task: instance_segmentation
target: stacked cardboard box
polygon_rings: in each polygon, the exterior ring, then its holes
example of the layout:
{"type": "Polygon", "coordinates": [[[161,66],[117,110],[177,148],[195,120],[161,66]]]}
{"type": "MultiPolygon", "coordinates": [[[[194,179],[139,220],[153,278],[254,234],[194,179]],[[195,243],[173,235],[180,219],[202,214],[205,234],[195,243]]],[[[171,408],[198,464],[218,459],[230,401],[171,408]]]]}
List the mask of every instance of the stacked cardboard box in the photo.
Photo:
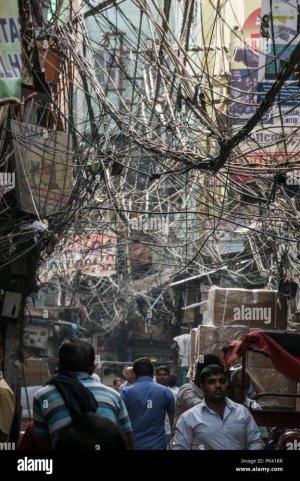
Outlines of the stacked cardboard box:
{"type": "Polygon", "coordinates": [[[247,364],[248,368],[257,368],[266,369],[273,368],[274,370],[274,365],[271,359],[267,356],[261,353],[251,351],[247,351],[247,364]]]}
{"type": "MultiPolygon", "coordinates": [[[[253,290],[229,288],[225,289],[213,286],[210,290],[208,297],[208,319],[210,326],[200,326],[198,331],[200,338],[200,353],[210,352],[221,356],[223,346],[231,340],[242,339],[247,332],[255,330],[287,330],[287,301],[277,291],[267,290],[253,290]]],[[[247,369],[263,387],[265,391],[292,394],[297,393],[297,383],[281,374],[275,369],[271,359],[262,354],[248,351],[247,356],[247,369]]],[[[262,407],[276,409],[295,409],[296,398],[274,397],[266,397],[258,400],[262,407]]]]}
{"type": "MultiPolygon", "coordinates": [[[[296,398],[286,397],[282,395],[287,394],[297,394],[297,382],[286,377],[275,369],[272,363],[272,367],[253,367],[247,366],[250,373],[263,387],[266,392],[280,393],[282,396],[268,396],[258,399],[259,404],[264,408],[291,410],[295,409],[296,405],[296,398]]],[[[264,356],[258,354],[263,358],[264,356]]]]}
{"type": "Polygon", "coordinates": [[[191,380],[194,376],[195,372],[195,362],[198,356],[197,355],[197,334],[198,328],[193,328],[190,332],[189,353],[189,367],[188,376],[191,380]]]}
{"type": "Polygon", "coordinates": [[[279,295],[277,291],[269,290],[253,290],[230,288],[225,289],[213,286],[210,290],[208,297],[208,321],[210,325],[217,326],[239,325],[253,328],[270,329],[281,329],[283,330],[287,328],[287,303],[285,298],[279,295]]]}
{"type": "Polygon", "coordinates": [[[223,353],[222,348],[226,346],[232,340],[241,340],[248,332],[248,328],[241,326],[227,326],[221,327],[205,326],[199,325],[197,332],[197,357],[208,353],[217,355],[221,358],[223,357],[223,353]]]}
{"type": "MultiPolygon", "coordinates": [[[[296,394],[297,390],[297,384],[295,381],[288,378],[276,370],[271,359],[261,353],[248,351],[247,356],[247,369],[263,387],[266,392],[277,392],[283,394],[296,394]]],[[[264,408],[289,409],[287,410],[295,409],[296,403],[296,398],[290,398],[282,396],[278,397],[273,397],[266,396],[258,400],[259,404],[264,408]]]]}

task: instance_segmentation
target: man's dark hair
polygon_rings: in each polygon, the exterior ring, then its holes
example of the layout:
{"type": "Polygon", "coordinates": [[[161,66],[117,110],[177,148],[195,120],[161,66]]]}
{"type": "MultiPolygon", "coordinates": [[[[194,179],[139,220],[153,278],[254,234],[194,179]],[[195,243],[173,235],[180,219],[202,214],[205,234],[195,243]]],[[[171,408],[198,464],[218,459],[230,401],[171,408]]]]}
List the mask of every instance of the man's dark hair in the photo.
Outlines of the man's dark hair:
{"type": "Polygon", "coordinates": [[[201,382],[201,373],[207,366],[212,365],[218,365],[223,366],[222,362],[218,356],[216,355],[210,354],[206,354],[204,355],[199,357],[199,358],[196,365],[196,371],[194,379],[195,384],[199,387],[201,382]]]}
{"type": "Polygon", "coordinates": [[[95,359],[95,354],[94,349],[91,344],[85,341],[75,338],[71,338],[69,339],[65,339],[59,349],[59,367],[60,371],[73,371],[71,372],[82,371],[92,373],[95,359]]]}
{"type": "Polygon", "coordinates": [[[114,385],[115,387],[120,380],[123,384],[125,382],[124,379],[120,378],[121,377],[117,377],[113,379],[113,387],[114,385]]]}
{"type": "Polygon", "coordinates": [[[148,376],[152,377],[154,373],[154,367],[150,359],[148,358],[139,358],[134,362],[133,367],[133,371],[137,377],[144,376],[148,376]]]}
{"type": "Polygon", "coordinates": [[[196,371],[199,372],[200,372],[206,367],[209,365],[223,365],[219,357],[219,356],[212,354],[205,354],[204,356],[200,356],[197,361],[196,367],[196,371]]]}
{"type": "Polygon", "coordinates": [[[200,377],[200,383],[203,384],[206,379],[212,375],[224,374],[227,377],[226,371],[225,371],[224,367],[223,367],[219,365],[209,365],[202,370],[200,377]]]}
{"type": "Polygon", "coordinates": [[[170,374],[170,370],[169,366],[165,365],[161,365],[157,367],[155,372],[156,372],[157,375],[161,370],[165,371],[169,374],[170,374]]]}
{"type": "Polygon", "coordinates": [[[177,382],[177,377],[174,375],[170,375],[168,383],[169,388],[170,387],[175,387],[177,382]]]}
{"type": "Polygon", "coordinates": [[[126,439],[123,432],[119,426],[111,420],[93,413],[89,413],[87,414],[83,414],[69,425],[63,429],[56,447],[57,450],[67,450],[71,449],[76,450],[83,450],[118,451],[123,451],[127,449],[126,439]]]}

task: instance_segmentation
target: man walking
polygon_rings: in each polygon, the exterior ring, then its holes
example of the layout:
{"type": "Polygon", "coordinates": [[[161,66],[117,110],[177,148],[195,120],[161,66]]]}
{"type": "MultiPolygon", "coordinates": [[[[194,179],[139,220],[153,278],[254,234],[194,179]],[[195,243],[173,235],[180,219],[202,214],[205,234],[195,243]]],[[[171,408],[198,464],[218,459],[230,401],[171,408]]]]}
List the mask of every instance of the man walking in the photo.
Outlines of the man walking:
{"type": "Polygon", "coordinates": [[[264,443],[262,442],[260,432],[252,416],[247,408],[240,404],[235,403],[225,396],[228,382],[226,373],[222,367],[217,365],[210,365],[203,370],[200,377],[200,387],[204,394],[202,402],[185,412],[178,420],[172,450],[258,450],[263,449],[264,443]]]}
{"type": "Polygon", "coordinates": [[[125,377],[125,382],[120,386],[119,391],[121,394],[121,391],[125,388],[129,387],[135,383],[136,379],[136,377],[133,371],[133,367],[131,366],[127,366],[123,371],[124,379],[125,377]]]}
{"type": "MultiPolygon", "coordinates": [[[[175,403],[176,401],[176,396],[178,389],[175,385],[171,387],[170,384],[171,375],[170,374],[170,368],[166,365],[162,365],[156,368],[156,382],[168,388],[172,393],[174,397],[175,403]]],[[[167,448],[168,450],[170,446],[171,436],[172,427],[170,424],[169,417],[170,416],[166,415],[165,420],[165,424],[166,440],[167,448]]]]}
{"type": "Polygon", "coordinates": [[[47,385],[37,391],[34,396],[33,412],[34,424],[34,434],[36,439],[37,449],[55,449],[62,430],[67,426],[80,414],[92,412],[109,418],[121,427],[127,437],[128,447],[132,447],[131,426],[127,411],[123,401],[116,391],[104,385],[91,377],[94,370],[95,353],[90,343],[74,338],[65,340],[59,350],[58,375],[53,377],[47,385]]]}
{"type": "Polygon", "coordinates": [[[132,425],[134,445],[136,449],[151,450],[166,450],[165,419],[166,414],[168,414],[171,426],[174,418],[175,404],[174,397],[171,390],[153,381],[154,367],[149,358],[140,358],[134,362],[133,367],[137,380],[131,387],[123,389],[121,394],[125,402],[132,425]]]}

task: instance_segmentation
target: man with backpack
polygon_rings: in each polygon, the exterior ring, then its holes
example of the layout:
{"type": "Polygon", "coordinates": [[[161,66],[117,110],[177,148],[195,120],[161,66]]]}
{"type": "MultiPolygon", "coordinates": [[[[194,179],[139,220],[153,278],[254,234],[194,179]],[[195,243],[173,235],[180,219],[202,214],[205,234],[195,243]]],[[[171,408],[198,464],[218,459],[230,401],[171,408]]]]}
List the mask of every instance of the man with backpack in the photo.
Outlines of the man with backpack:
{"type": "Polygon", "coordinates": [[[120,426],[126,435],[128,448],[132,448],[132,428],[125,405],[119,394],[114,390],[93,379],[91,376],[94,370],[95,353],[91,344],[76,338],[64,340],[59,350],[58,373],[42,388],[35,393],[33,405],[34,433],[37,449],[55,449],[62,432],[72,421],[77,420],[83,414],[92,412],[109,418],[120,426]]]}

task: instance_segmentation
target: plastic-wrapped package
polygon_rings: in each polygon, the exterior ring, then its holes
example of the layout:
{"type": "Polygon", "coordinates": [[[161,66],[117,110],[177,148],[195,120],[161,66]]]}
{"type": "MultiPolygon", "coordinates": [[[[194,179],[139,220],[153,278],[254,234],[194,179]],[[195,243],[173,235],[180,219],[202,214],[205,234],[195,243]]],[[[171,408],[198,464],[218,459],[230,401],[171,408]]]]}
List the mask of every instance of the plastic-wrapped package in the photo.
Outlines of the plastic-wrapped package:
{"type": "Polygon", "coordinates": [[[197,332],[198,328],[193,328],[190,332],[189,354],[189,368],[188,375],[189,379],[193,379],[195,372],[195,363],[197,356],[196,346],[197,340],[196,342],[197,332]]]}
{"type": "Polygon", "coordinates": [[[221,326],[236,325],[264,329],[286,329],[287,325],[287,300],[277,292],[273,290],[261,289],[250,290],[246,289],[226,288],[221,288],[214,286],[210,290],[208,296],[208,319],[209,325],[216,326],[221,326]]]}
{"type": "Polygon", "coordinates": [[[198,348],[196,354],[197,358],[201,355],[208,354],[208,353],[217,355],[221,358],[223,357],[223,353],[222,348],[228,344],[232,340],[242,340],[244,336],[248,333],[248,328],[241,326],[224,326],[220,327],[208,326],[204,326],[200,325],[197,330],[197,344],[198,348]]]}
{"type": "MultiPolygon", "coordinates": [[[[262,386],[266,392],[271,392],[293,394],[297,394],[297,385],[296,381],[290,379],[283,375],[273,368],[254,368],[248,366],[249,371],[262,386]]],[[[267,396],[257,399],[262,408],[267,409],[279,409],[294,410],[296,406],[296,398],[267,396]]]]}
{"type": "Polygon", "coordinates": [[[274,368],[274,364],[270,358],[261,353],[249,351],[247,353],[247,367],[250,368],[274,368]]]}

